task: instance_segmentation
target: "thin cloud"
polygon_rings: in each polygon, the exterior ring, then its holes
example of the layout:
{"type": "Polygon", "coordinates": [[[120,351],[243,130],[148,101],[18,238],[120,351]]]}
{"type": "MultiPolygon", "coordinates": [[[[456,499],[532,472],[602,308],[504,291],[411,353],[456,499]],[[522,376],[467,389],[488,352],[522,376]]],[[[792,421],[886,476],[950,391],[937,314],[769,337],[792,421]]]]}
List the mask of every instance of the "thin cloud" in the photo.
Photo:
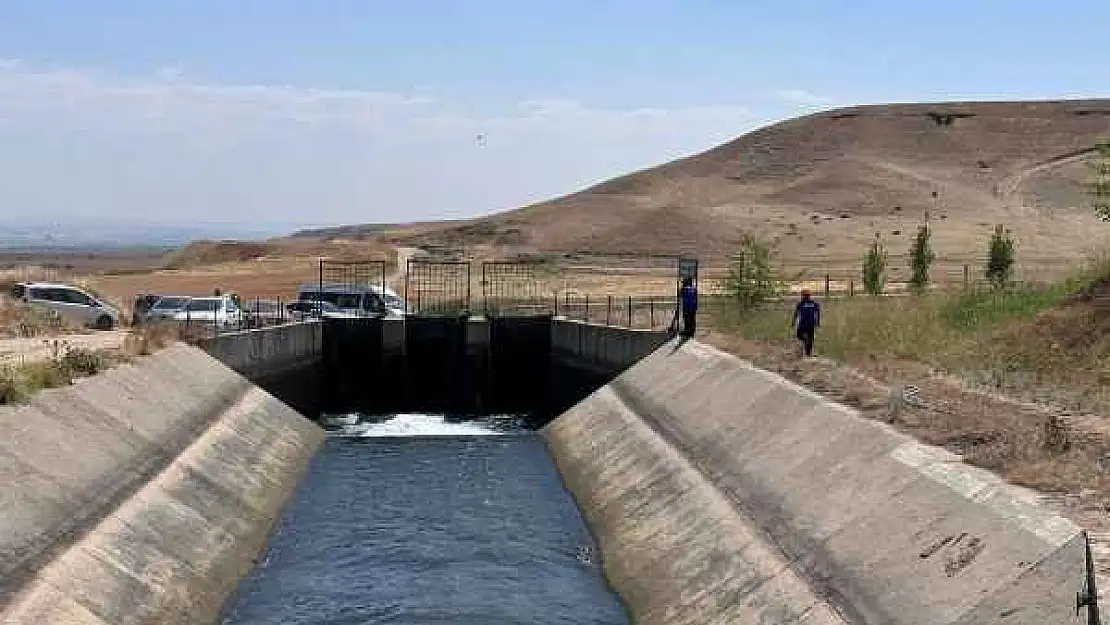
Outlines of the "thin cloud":
{"type": "Polygon", "coordinates": [[[743,105],[704,105],[670,108],[609,109],[594,107],[572,98],[552,97],[521,101],[506,114],[476,115],[425,88],[413,93],[259,84],[211,84],[172,66],[137,77],[73,68],[40,68],[15,59],[0,62],[0,144],[0,203],[13,214],[61,217],[83,213],[201,221],[221,218],[230,210],[274,221],[291,221],[311,215],[311,221],[386,221],[455,216],[506,208],[571,191],[578,186],[711,147],[754,127],[757,116],[743,105]]]}

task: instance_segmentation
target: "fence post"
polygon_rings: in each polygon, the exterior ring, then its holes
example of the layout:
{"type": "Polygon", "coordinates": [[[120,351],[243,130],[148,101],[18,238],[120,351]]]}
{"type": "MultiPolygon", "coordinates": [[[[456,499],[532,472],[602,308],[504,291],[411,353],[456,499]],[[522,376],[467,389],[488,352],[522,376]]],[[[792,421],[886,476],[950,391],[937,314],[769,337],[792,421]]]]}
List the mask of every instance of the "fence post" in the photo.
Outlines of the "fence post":
{"type": "Polygon", "coordinates": [[[583,321],[587,323],[589,322],[589,293],[585,294],[584,306],[583,321]]]}
{"type": "Polygon", "coordinates": [[[849,282],[849,297],[853,297],[854,295],[854,278],[851,278],[849,282]]]}
{"type": "Polygon", "coordinates": [[[628,296],[628,302],[627,300],[628,308],[628,313],[627,317],[628,321],[628,328],[633,328],[633,307],[632,296],[628,296]]]}
{"type": "Polygon", "coordinates": [[[830,283],[831,281],[829,273],[826,273],[825,280],[825,298],[829,297],[830,293],[830,283]]]}
{"type": "Polygon", "coordinates": [[[650,327],[651,331],[655,329],[654,297],[649,298],[649,307],[650,327]]]}
{"type": "Polygon", "coordinates": [[[557,292],[556,292],[553,299],[554,299],[553,315],[557,317],[559,314],[559,298],[557,292]]]}
{"type": "Polygon", "coordinates": [[[606,323],[606,327],[611,325],[612,301],[612,294],[608,295],[607,296],[606,323]]]}
{"type": "Polygon", "coordinates": [[[970,267],[966,263],[963,267],[963,278],[965,289],[970,283],[970,267]]]}

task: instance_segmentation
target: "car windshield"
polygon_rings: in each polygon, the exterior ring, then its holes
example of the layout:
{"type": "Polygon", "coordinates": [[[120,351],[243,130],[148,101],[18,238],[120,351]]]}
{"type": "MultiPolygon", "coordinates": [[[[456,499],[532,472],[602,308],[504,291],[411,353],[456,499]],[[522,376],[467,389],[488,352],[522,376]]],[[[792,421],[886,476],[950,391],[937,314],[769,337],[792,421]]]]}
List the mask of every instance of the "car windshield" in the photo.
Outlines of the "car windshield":
{"type": "Polygon", "coordinates": [[[192,312],[216,312],[219,308],[221,300],[209,298],[203,298],[201,299],[193,299],[189,301],[184,310],[192,312]]]}
{"type": "Polygon", "coordinates": [[[321,294],[317,292],[305,292],[298,298],[302,301],[308,301],[313,302],[319,300],[329,303],[341,309],[355,309],[359,308],[361,298],[361,294],[357,293],[327,292],[321,294]]]}
{"type": "Polygon", "coordinates": [[[180,309],[188,302],[190,298],[184,297],[163,297],[156,302],[153,307],[154,309],[167,310],[175,310],[180,309]]]}

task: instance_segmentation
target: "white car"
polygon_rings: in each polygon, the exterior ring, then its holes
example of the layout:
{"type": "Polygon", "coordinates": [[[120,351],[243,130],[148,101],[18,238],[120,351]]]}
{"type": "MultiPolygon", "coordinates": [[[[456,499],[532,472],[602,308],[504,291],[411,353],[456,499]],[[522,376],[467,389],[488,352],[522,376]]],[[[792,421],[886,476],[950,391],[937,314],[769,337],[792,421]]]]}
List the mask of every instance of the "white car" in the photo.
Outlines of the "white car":
{"type": "Polygon", "coordinates": [[[16,284],[12,291],[14,298],[40,308],[45,309],[59,316],[80,324],[97,329],[109,330],[118,326],[120,321],[120,313],[118,309],[81,288],[63,283],[32,282],[16,284]]]}
{"type": "Polygon", "coordinates": [[[172,315],[175,321],[191,324],[220,327],[228,327],[240,325],[243,316],[242,312],[230,296],[215,296],[213,297],[198,297],[192,298],[179,310],[172,315]]]}

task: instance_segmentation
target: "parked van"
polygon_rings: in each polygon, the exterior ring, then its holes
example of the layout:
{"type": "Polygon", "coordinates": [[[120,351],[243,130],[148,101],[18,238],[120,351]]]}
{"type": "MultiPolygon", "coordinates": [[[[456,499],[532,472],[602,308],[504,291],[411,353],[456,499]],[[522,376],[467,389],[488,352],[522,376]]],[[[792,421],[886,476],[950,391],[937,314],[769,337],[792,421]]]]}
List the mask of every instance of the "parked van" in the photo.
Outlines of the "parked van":
{"type": "MultiPolygon", "coordinates": [[[[370,315],[403,316],[406,312],[406,302],[391,289],[375,285],[364,285],[333,283],[307,283],[301,285],[297,293],[297,301],[308,302],[322,301],[335,306],[344,315],[370,315]]],[[[326,310],[323,314],[327,316],[326,310]]]]}
{"type": "Polygon", "coordinates": [[[63,283],[40,282],[16,283],[12,290],[13,298],[46,310],[77,323],[97,329],[108,330],[118,326],[120,322],[120,313],[118,309],[81,288],[63,283]]]}

